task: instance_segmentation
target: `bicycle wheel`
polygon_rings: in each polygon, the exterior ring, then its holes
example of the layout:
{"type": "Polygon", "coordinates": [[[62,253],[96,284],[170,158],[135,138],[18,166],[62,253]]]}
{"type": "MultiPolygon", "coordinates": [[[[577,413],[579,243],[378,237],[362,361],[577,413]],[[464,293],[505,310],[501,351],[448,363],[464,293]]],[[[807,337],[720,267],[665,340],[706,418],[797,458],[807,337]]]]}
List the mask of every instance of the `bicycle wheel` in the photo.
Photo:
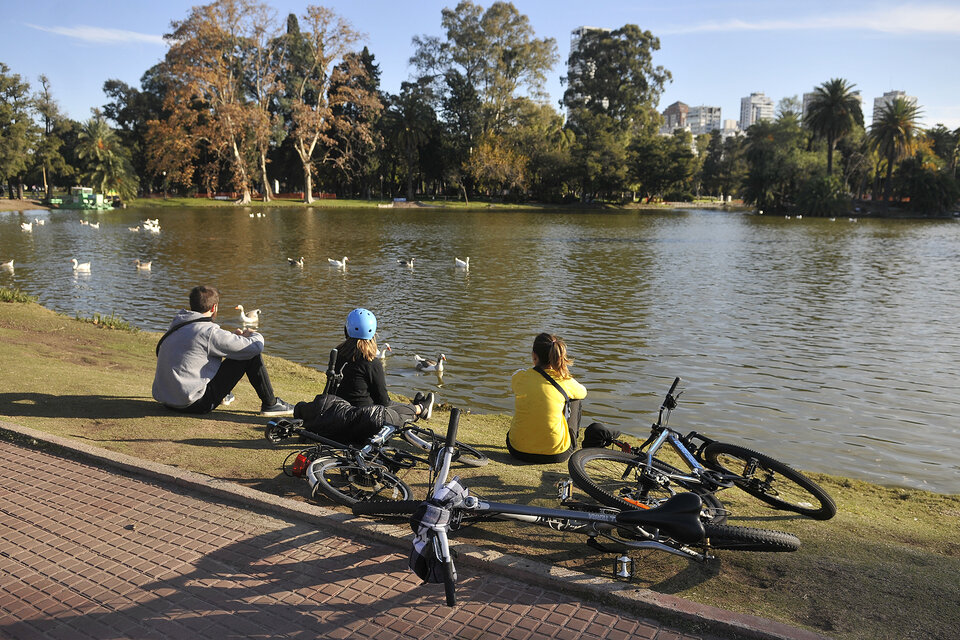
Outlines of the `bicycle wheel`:
{"type": "Polygon", "coordinates": [[[656,473],[645,472],[645,463],[636,456],[625,452],[595,448],[577,450],[568,461],[568,470],[576,485],[582,490],[602,504],[620,509],[648,508],[657,506],[677,493],[688,491],[699,495],[703,503],[702,516],[706,522],[721,524],[726,521],[726,510],[713,493],[696,483],[685,483],[667,478],[662,474],[679,474],[683,472],[657,459],[653,459],[653,467],[656,473]]]}
{"type": "Polygon", "coordinates": [[[818,485],[801,473],[782,463],[765,455],[739,446],[714,441],[705,447],[702,454],[705,463],[711,468],[740,477],[733,480],[739,488],[776,508],[795,512],[820,520],[828,520],[836,514],[836,505],[830,496],[818,485]]]}
{"type": "MultiPolygon", "coordinates": [[[[429,453],[435,443],[440,446],[444,444],[444,438],[426,429],[411,426],[406,428],[402,432],[403,438],[410,444],[429,453]]],[[[455,441],[455,449],[452,461],[471,467],[482,467],[489,463],[489,458],[483,453],[471,445],[455,441]]]]}
{"type": "Polygon", "coordinates": [[[355,515],[398,515],[407,516],[412,515],[417,508],[422,504],[422,501],[410,500],[370,500],[352,505],[352,510],[355,515]]]}
{"type": "Polygon", "coordinates": [[[791,552],[799,549],[801,542],[796,536],[786,532],[738,526],[705,524],[705,538],[710,548],[762,552],[791,552]]]}
{"type": "Polygon", "coordinates": [[[375,463],[367,463],[363,468],[354,462],[332,458],[324,458],[311,463],[312,473],[317,478],[311,496],[315,499],[319,493],[342,505],[350,506],[370,500],[386,501],[409,500],[413,497],[409,486],[383,466],[375,463]]]}

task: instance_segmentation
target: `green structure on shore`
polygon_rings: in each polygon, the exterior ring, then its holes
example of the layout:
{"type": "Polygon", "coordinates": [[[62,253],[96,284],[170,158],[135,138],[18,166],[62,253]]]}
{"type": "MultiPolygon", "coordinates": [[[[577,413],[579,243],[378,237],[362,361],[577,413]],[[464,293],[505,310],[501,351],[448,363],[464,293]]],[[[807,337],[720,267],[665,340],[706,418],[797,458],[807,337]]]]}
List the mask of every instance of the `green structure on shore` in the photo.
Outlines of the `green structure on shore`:
{"type": "Polygon", "coordinates": [[[81,187],[77,186],[71,188],[69,196],[61,198],[57,197],[51,198],[46,202],[51,206],[60,209],[97,210],[109,209],[113,208],[112,203],[105,200],[103,194],[94,194],[91,187],[81,187]]]}

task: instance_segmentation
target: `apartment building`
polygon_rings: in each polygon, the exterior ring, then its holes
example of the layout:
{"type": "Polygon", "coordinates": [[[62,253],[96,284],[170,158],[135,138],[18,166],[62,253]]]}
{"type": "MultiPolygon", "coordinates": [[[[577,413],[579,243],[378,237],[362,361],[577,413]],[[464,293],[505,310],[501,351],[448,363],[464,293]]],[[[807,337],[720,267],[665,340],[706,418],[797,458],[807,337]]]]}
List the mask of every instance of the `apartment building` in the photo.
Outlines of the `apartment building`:
{"type": "Polygon", "coordinates": [[[872,119],[872,123],[876,123],[882,110],[889,104],[893,102],[897,98],[902,98],[914,105],[918,105],[918,100],[916,97],[907,95],[904,91],[894,90],[885,93],[880,97],[874,99],[872,119]]]}
{"type": "Polygon", "coordinates": [[[741,110],[739,124],[741,130],[745,130],[755,123],[761,120],[774,120],[774,101],[762,92],[755,92],[741,99],[741,110]]]}

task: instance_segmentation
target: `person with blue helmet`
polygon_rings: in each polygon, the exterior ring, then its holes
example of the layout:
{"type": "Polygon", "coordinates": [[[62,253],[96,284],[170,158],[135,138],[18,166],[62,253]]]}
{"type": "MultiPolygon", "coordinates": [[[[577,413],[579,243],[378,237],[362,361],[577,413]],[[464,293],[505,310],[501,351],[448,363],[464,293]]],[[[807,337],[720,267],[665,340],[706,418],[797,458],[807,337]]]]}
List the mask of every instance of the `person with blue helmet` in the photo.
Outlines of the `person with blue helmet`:
{"type": "Polygon", "coordinates": [[[345,339],[337,348],[336,370],[341,373],[342,379],[335,393],[355,407],[378,405],[386,407],[389,421],[398,425],[418,418],[430,419],[435,399],[433,393],[424,394],[417,393],[412,404],[399,404],[390,400],[386,385],[383,365],[377,357],[378,347],[376,340],[377,320],[372,312],[364,308],[356,308],[348,314],[344,327],[345,339]]]}

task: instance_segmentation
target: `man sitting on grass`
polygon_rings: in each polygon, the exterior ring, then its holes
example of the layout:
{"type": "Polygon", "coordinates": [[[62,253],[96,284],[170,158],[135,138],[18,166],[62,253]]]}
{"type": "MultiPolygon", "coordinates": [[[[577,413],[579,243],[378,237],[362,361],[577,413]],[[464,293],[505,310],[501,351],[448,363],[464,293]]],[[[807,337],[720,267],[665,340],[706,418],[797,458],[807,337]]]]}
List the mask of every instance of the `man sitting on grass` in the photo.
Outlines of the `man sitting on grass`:
{"type": "Polygon", "coordinates": [[[262,402],[260,416],[288,416],[293,414],[293,406],[275,395],[261,355],[264,344],[263,336],[250,329],[237,329],[233,332],[226,331],[212,321],[218,313],[219,291],[215,287],[197,286],[190,293],[190,310],[180,310],[157,346],[157,366],[152,391],[154,399],[175,411],[194,414],[209,413],[222,403],[227,404],[233,400],[232,390],[245,374],[262,402]]]}

